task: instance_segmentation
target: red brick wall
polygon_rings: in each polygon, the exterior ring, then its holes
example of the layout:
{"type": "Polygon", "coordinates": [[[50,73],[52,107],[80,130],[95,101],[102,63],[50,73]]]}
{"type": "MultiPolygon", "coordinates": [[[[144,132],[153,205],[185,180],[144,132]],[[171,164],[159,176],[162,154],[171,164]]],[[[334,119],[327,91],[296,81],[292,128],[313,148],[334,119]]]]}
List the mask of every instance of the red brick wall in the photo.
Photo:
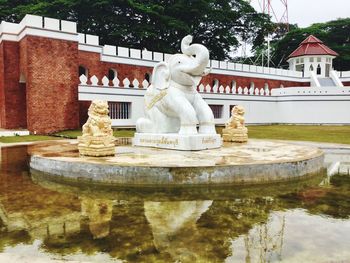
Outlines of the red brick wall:
{"type": "Polygon", "coordinates": [[[5,42],[1,42],[0,45],[0,128],[5,128],[5,103],[4,86],[4,68],[3,49],[3,43],[5,42]]]}
{"type": "Polygon", "coordinates": [[[78,84],[78,44],[75,42],[45,38],[41,37],[28,36],[21,40],[21,58],[23,58],[23,63],[21,63],[21,70],[25,71],[27,83],[27,110],[28,128],[32,133],[45,134],[66,129],[74,129],[79,127],[78,84]]]}
{"type": "Polygon", "coordinates": [[[88,109],[91,103],[91,101],[79,101],[79,122],[81,127],[85,124],[88,118],[88,109]]]}
{"type": "Polygon", "coordinates": [[[1,48],[0,57],[2,58],[2,62],[0,62],[1,79],[0,80],[0,94],[2,95],[0,100],[1,110],[1,122],[0,127],[9,129],[18,128],[26,128],[27,124],[26,115],[26,92],[25,85],[19,83],[19,44],[16,42],[6,41],[1,42],[1,48]]]}
{"type": "MultiPolygon", "coordinates": [[[[123,86],[122,81],[127,78],[132,82],[135,78],[141,82],[145,78],[145,74],[147,73],[151,74],[153,69],[152,67],[135,66],[131,65],[123,64],[119,64],[104,62],[100,62],[100,54],[96,53],[89,52],[83,51],[79,51],[79,57],[78,55],[79,64],[88,70],[88,80],[94,75],[98,78],[101,85],[101,80],[104,76],[108,76],[109,69],[114,69],[117,73],[117,75],[120,81],[120,85],[123,86]]],[[[80,101],[79,104],[80,127],[86,122],[88,117],[87,112],[91,102],[89,101],[80,101]]],[[[77,77],[78,75],[78,68],[77,70],[77,77]]],[[[87,82],[90,83],[90,81],[87,82]]],[[[112,83],[109,84],[112,85],[112,83]]]]}
{"type": "Polygon", "coordinates": [[[100,54],[91,52],[79,51],[79,65],[84,67],[88,69],[88,78],[94,75],[96,75],[100,82],[103,76],[108,76],[109,69],[113,69],[117,71],[118,77],[122,86],[122,82],[124,78],[128,78],[132,82],[135,78],[141,82],[145,78],[145,74],[147,73],[151,74],[153,69],[152,67],[137,66],[124,64],[119,64],[104,62],[100,62],[100,54]]]}
{"type": "Polygon", "coordinates": [[[346,86],[350,86],[350,82],[343,82],[343,85],[346,86]]]}

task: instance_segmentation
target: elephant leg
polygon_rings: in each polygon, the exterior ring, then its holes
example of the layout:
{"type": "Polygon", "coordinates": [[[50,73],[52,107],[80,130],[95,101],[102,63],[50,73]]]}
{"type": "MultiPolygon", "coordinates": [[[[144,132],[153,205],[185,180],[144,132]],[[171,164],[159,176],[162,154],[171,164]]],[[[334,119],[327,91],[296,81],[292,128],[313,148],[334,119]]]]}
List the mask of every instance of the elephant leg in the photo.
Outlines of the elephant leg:
{"type": "Polygon", "coordinates": [[[180,119],[180,125],[179,134],[197,134],[197,126],[196,128],[198,121],[196,115],[196,113],[191,103],[183,96],[166,96],[164,99],[164,104],[168,106],[167,107],[171,111],[180,119]]]}
{"type": "Polygon", "coordinates": [[[179,128],[180,125],[178,120],[173,118],[171,118],[165,115],[155,106],[146,113],[146,117],[144,118],[139,118],[136,123],[136,131],[140,133],[173,133],[178,132],[179,128]]]}
{"type": "Polygon", "coordinates": [[[213,113],[211,109],[208,105],[199,94],[196,94],[196,96],[194,100],[193,106],[197,114],[197,115],[199,122],[199,133],[204,134],[216,134],[214,119],[213,113]]]}

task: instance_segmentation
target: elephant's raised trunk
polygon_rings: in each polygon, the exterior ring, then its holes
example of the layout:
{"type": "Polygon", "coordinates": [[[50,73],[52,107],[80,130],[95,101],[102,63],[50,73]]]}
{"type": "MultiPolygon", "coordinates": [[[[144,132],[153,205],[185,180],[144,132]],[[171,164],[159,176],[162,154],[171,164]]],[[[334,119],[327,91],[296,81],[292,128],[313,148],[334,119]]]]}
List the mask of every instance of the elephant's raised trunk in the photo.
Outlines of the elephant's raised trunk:
{"type": "Polygon", "coordinates": [[[188,35],[182,39],[181,45],[181,49],[182,53],[189,56],[193,56],[195,61],[194,65],[189,66],[185,71],[190,74],[193,75],[200,76],[204,74],[205,70],[206,67],[209,61],[209,53],[208,49],[204,46],[200,44],[193,44],[191,45],[193,39],[191,35],[188,35]]]}

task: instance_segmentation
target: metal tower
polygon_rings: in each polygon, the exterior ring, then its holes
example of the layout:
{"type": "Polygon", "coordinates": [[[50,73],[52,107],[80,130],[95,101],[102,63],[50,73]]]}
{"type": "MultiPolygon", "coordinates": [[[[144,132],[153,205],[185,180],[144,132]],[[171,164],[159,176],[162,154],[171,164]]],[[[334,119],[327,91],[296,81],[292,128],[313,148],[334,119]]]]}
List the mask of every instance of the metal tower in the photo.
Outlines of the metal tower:
{"type": "MultiPolygon", "coordinates": [[[[272,4],[273,0],[257,0],[261,11],[262,12],[271,16],[274,21],[274,22],[286,25],[286,28],[289,29],[288,7],[288,1],[286,0],[274,0],[274,4],[272,4]]],[[[251,2],[256,1],[256,0],[252,0],[248,1],[251,2]]]]}
{"type": "MultiPolygon", "coordinates": [[[[254,6],[257,10],[261,12],[269,15],[275,23],[279,24],[279,27],[285,28],[285,30],[286,34],[289,30],[288,4],[288,0],[247,0],[248,2],[254,6]]],[[[266,51],[267,61],[267,65],[269,68],[271,59],[270,44],[271,37],[267,35],[267,46],[268,46],[266,51]]],[[[264,55],[262,55],[262,65],[264,65],[264,55]]]]}

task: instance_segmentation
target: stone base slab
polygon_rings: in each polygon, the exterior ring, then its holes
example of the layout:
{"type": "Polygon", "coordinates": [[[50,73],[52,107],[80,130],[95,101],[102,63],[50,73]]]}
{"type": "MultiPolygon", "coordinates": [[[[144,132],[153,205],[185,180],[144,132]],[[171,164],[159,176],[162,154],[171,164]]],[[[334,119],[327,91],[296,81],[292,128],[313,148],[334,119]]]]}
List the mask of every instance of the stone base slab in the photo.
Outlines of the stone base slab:
{"type": "Polygon", "coordinates": [[[247,128],[239,128],[235,129],[231,128],[226,128],[222,130],[223,134],[223,141],[226,142],[236,142],[241,143],[246,142],[248,141],[247,128]]]}
{"type": "Polygon", "coordinates": [[[79,183],[84,182],[127,187],[132,186],[162,186],[169,187],[173,186],[212,185],[254,184],[258,183],[277,182],[300,178],[309,175],[315,175],[323,170],[324,159],[322,151],[314,147],[293,144],[273,141],[250,139],[246,144],[226,143],[220,148],[203,151],[178,151],[148,147],[116,146],[116,156],[100,158],[88,157],[81,157],[76,150],[77,145],[70,142],[53,142],[54,145],[40,144],[31,149],[30,167],[34,170],[46,173],[54,180],[65,180],[79,183]]]}
{"type": "Polygon", "coordinates": [[[183,135],[177,134],[169,134],[139,133],[135,133],[133,140],[133,145],[136,146],[151,147],[167,149],[179,150],[192,151],[210,149],[220,148],[222,145],[221,135],[217,134],[210,135],[206,134],[183,135]]]}
{"type": "Polygon", "coordinates": [[[248,141],[248,137],[247,134],[223,134],[223,141],[228,142],[237,142],[241,143],[246,142],[248,141]]]}
{"type": "Polygon", "coordinates": [[[115,140],[113,136],[103,136],[99,137],[89,136],[79,136],[78,139],[79,145],[78,143],[78,148],[80,155],[87,156],[99,157],[108,156],[114,156],[115,154],[115,149],[114,140],[115,140]]]}
{"type": "Polygon", "coordinates": [[[79,145],[78,148],[80,154],[84,156],[92,156],[97,157],[110,156],[114,156],[115,154],[115,147],[114,145],[101,147],[85,146],[79,145]]]}

